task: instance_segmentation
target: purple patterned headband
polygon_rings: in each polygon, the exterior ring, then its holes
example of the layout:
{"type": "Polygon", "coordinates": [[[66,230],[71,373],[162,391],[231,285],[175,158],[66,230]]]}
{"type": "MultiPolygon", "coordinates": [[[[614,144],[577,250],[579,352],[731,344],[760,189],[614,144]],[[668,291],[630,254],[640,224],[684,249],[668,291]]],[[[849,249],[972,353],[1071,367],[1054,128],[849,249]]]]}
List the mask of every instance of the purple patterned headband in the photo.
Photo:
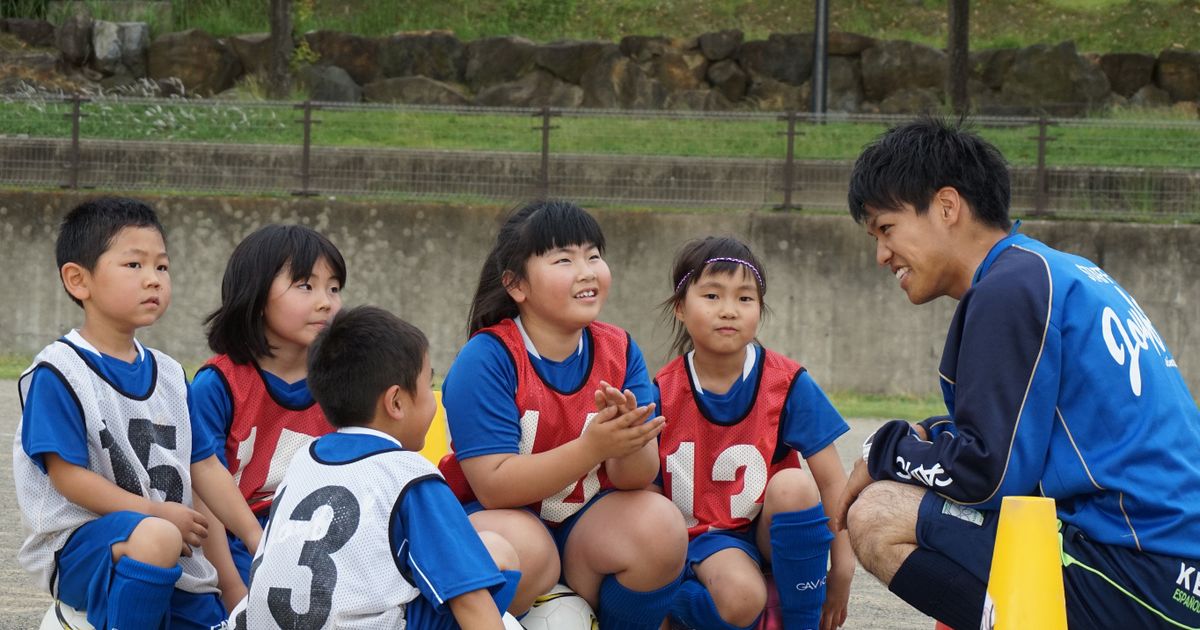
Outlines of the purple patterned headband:
{"type": "MultiPolygon", "coordinates": [[[[757,268],[749,262],[741,259],[729,257],[716,257],[705,260],[702,266],[721,261],[735,263],[746,267],[752,271],[758,282],[760,289],[765,288],[762,278],[757,268]]],[[[675,292],[678,292],[687,282],[696,270],[696,269],[688,271],[680,280],[675,288],[675,292]]]]}

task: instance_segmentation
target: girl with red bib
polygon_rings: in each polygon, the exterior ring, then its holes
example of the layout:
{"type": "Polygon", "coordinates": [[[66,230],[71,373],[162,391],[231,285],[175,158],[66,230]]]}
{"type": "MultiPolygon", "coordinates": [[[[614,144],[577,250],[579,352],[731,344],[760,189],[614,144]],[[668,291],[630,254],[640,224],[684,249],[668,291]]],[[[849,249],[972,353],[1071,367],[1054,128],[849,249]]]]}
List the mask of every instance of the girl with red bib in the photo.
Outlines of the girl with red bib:
{"type": "Polygon", "coordinates": [[[672,606],[672,618],[690,628],[718,630],[751,628],[758,624],[769,594],[762,567],[770,563],[779,593],[783,627],[793,630],[816,628],[831,630],[844,623],[855,560],[845,532],[834,539],[823,505],[835,506],[847,479],[833,442],[849,428],[802,365],[757,343],[756,336],[764,308],[766,272],[748,247],[736,239],[711,237],[687,243],[677,255],[671,273],[672,295],[664,305],[674,324],[676,357],[655,376],[662,414],[670,420],[659,439],[662,491],[679,507],[689,529],[688,571],[672,606]],[[832,542],[832,567],[826,572],[832,542]]]}
{"type": "Polygon", "coordinates": [[[652,390],[640,350],[623,329],[596,320],[610,290],[611,274],[603,258],[605,239],[595,219],[573,203],[544,200],[524,206],[506,219],[483,266],[469,317],[470,339],[451,366],[442,389],[454,451],[441,468],[458,492],[477,530],[489,530],[504,536],[517,550],[523,575],[510,611],[518,616],[560,579],[589,602],[605,630],[657,629],[665,618],[683,567],[687,536],[678,510],[661,495],[645,490],[658,475],[657,436],[665,421],[653,415],[652,390]]]}
{"type": "MultiPolygon", "coordinates": [[[[267,225],[250,234],[233,250],[222,281],[221,306],[207,317],[209,347],[216,353],[197,373],[189,390],[189,404],[194,426],[203,427],[213,441],[217,455],[228,468],[252,511],[265,526],[274,495],[293,454],[317,437],[333,431],[307,388],[307,349],[341,306],[341,291],[346,279],[346,265],[340,252],[324,235],[301,225],[267,225]]],[[[231,535],[227,538],[220,523],[209,515],[210,529],[203,550],[216,567],[223,600],[230,610],[246,593],[252,556],[241,541],[231,535]]]]}

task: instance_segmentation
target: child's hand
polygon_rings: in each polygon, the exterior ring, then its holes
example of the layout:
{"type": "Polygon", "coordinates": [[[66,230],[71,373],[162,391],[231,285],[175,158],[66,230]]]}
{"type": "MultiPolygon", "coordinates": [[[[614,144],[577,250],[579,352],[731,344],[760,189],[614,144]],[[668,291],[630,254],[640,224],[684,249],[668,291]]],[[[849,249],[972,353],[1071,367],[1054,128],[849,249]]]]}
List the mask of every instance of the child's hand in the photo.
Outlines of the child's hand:
{"type": "Polygon", "coordinates": [[[638,451],[647,443],[660,433],[666,421],[660,416],[647,421],[654,409],[654,404],[636,407],[625,413],[620,412],[621,404],[608,405],[594,417],[581,437],[588,445],[590,451],[600,456],[601,461],[609,459],[625,457],[638,451]]]}
{"type": "Polygon", "coordinates": [[[610,406],[617,406],[619,414],[625,414],[637,407],[636,398],[631,391],[627,389],[623,392],[604,381],[599,382],[599,388],[595,393],[595,398],[597,411],[601,411],[610,406]]]}
{"type": "Polygon", "coordinates": [[[202,514],[179,503],[169,502],[154,503],[155,507],[152,515],[169,521],[178,528],[183,538],[184,545],[181,551],[181,555],[192,556],[192,547],[201,545],[203,539],[207,537],[208,520],[202,514]]]}

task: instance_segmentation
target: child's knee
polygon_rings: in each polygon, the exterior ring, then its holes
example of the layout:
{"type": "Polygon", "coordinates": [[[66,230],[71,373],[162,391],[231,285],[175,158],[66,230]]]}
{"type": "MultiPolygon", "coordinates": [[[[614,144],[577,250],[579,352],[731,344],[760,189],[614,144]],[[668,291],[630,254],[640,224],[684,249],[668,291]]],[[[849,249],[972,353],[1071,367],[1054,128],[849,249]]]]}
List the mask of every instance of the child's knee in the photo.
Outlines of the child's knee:
{"type": "Polygon", "coordinates": [[[773,512],[801,510],[813,507],[820,503],[820,493],[815,481],[810,474],[803,470],[796,468],[790,468],[778,472],[772,476],[765,491],[764,502],[764,507],[773,512]]]}
{"type": "Polygon", "coordinates": [[[636,509],[636,525],[629,528],[629,533],[633,538],[632,542],[644,553],[644,561],[663,563],[672,567],[677,566],[681,570],[688,543],[687,530],[682,515],[673,502],[658,494],[647,493],[636,509]]]}
{"type": "Polygon", "coordinates": [[[494,532],[488,531],[480,531],[479,535],[494,562],[501,571],[519,571],[521,567],[519,556],[514,546],[504,537],[494,532]]]}
{"type": "Polygon", "coordinates": [[[723,573],[709,584],[708,588],[722,620],[733,626],[744,627],[752,623],[763,612],[768,598],[765,581],[759,572],[728,571],[723,573]]]}
{"type": "Polygon", "coordinates": [[[112,546],[113,560],[115,562],[126,556],[143,563],[166,568],[176,566],[183,547],[182,535],[171,521],[155,517],[147,517],[136,526],[127,540],[112,546]]]}

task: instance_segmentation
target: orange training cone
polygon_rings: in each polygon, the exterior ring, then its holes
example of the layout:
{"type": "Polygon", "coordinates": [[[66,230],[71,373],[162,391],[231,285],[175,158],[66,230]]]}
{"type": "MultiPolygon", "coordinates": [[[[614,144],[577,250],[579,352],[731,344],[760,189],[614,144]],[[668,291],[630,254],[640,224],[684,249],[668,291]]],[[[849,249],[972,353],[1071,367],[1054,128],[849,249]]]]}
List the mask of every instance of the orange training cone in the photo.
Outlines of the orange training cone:
{"type": "Polygon", "coordinates": [[[1060,546],[1053,498],[1009,496],[1003,498],[981,627],[1008,630],[1036,628],[1040,630],[1067,630],[1060,546]]]}
{"type": "Polygon", "coordinates": [[[437,405],[435,415],[427,432],[425,444],[419,453],[436,466],[442,457],[449,452],[449,437],[445,411],[442,401],[441,391],[433,391],[437,405]]]}

